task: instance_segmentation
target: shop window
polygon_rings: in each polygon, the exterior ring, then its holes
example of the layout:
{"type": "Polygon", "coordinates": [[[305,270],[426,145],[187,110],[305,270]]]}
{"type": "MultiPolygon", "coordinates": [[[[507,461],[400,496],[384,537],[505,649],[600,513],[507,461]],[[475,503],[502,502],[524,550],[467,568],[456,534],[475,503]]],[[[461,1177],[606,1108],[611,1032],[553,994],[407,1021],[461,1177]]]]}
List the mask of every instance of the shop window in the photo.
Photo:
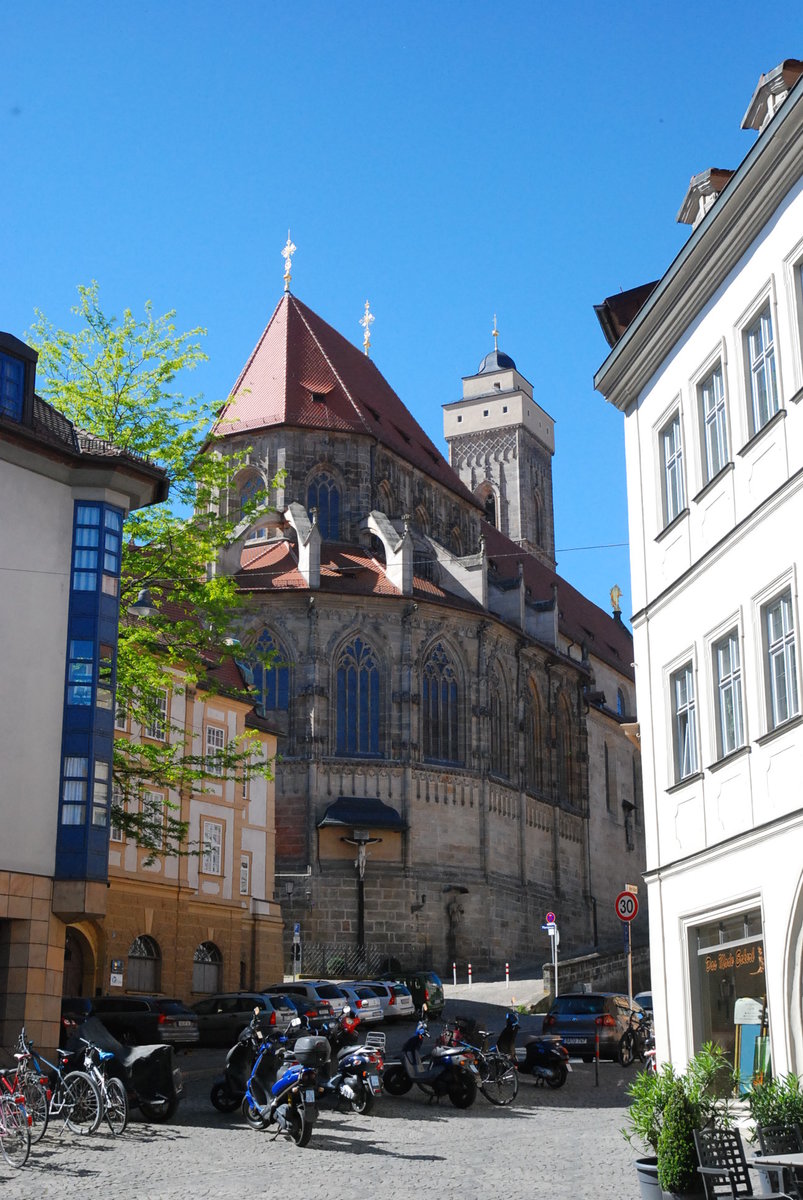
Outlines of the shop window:
{"type": "Polygon", "coordinates": [[[739,1079],[739,1090],[744,1094],[754,1082],[762,1081],[770,1070],[770,1043],[762,919],[760,909],[753,908],[693,927],[689,931],[689,950],[693,991],[693,1023],[695,1052],[706,1042],[713,1042],[722,1047],[728,1056],[739,1079]]]}

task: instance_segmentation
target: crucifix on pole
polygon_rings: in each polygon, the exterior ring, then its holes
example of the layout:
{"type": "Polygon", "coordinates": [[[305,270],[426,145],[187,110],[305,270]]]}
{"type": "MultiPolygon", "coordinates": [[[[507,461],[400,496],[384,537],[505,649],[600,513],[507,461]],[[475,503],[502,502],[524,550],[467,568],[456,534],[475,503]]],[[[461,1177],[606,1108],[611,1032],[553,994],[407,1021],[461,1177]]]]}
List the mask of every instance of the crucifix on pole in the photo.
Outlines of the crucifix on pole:
{"type": "Polygon", "coordinates": [[[357,874],[357,941],[360,951],[364,951],[365,939],[365,925],[364,880],[367,856],[366,847],[371,844],[377,844],[383,839],[371,836],[369,830],[353,829],[351,837],[344,837],[340,839],[346,843],[357,847],[357,856],[354,863],[357,874]]]}

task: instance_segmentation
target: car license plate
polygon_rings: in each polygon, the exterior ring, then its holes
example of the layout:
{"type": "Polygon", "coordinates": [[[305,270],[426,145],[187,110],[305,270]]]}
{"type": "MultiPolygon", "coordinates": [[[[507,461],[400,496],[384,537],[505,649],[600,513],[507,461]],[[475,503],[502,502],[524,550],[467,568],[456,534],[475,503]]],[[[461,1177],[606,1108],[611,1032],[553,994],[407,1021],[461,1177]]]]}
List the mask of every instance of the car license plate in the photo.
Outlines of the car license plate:
{"type": "Polygon", "coordinates": [[[369,1085],[373,1091],[379,1091],[380,1085],[379,1076],[372,1074],[368,1076],[369,1085]]]}
{"type": "Polygon", "coordinates": [[[178,1026],[182,1028],[188,1028],[192,1026],[192,1022],[188,1020],[178,1020],[178,1026]]]}
{"type": "Polygon", "coordinates": [[[310,1104],[314,1104],[316,1097],[314,1089],[305,1089],[305,1103],[310,1104]]]}
{"type": "Polygon", "coordinates": [[[566,1045],[585,1045],[587,1039],[578,1037],[566,1037],[562,1039],[566,1045]]]}

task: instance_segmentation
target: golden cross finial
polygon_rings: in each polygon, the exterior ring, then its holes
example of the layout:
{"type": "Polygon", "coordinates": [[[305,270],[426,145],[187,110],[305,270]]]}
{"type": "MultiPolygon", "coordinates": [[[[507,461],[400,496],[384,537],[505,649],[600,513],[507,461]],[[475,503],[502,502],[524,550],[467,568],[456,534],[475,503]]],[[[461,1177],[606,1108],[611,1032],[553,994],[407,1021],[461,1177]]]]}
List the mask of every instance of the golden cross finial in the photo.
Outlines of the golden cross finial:
{"type": "Polygon", "coordinates": [[[364,315],[359,319],[359,323],[364,329],[363,347],[366,356],[370,355],[371,336],[370,331],[370,327],[376,318],[370,312],[370,302],[366,299],[364,315]]]}
{"type": "Polygon", "coordinates": [[[291,241],[290,232],[288,229],[288,236],[286,245],[281,252],[282,256],[285,260],[284,283],[284,291],[288,293],[291,279],[292,256],[296,251],[296,245],[291,241]]]}
{"type": "Polygon", "coordinates": [[[492,332],[492,337],[493,335],[495,345],[494,346],[495,352],[499,351],[498,350],[498,342],[499,332],[497,326],[497,317],[494,313],[494,322],[492,332]]]}

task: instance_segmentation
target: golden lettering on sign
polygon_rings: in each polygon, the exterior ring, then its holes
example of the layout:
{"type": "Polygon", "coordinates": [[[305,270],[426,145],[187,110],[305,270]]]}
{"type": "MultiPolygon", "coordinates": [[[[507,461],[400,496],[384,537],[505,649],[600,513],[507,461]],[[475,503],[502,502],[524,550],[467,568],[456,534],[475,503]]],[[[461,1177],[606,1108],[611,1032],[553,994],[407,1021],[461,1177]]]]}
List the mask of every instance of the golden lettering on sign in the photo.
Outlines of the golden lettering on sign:
{"type": "Polygon", "coordinates": [[[705,970],[707,974],[757,964],[756,969],[750,972],[751,975],[765,974],[763,946],[757,945],[738,947],[736,950],[720,951],[716,954],[705,954],[705,970]]]}

